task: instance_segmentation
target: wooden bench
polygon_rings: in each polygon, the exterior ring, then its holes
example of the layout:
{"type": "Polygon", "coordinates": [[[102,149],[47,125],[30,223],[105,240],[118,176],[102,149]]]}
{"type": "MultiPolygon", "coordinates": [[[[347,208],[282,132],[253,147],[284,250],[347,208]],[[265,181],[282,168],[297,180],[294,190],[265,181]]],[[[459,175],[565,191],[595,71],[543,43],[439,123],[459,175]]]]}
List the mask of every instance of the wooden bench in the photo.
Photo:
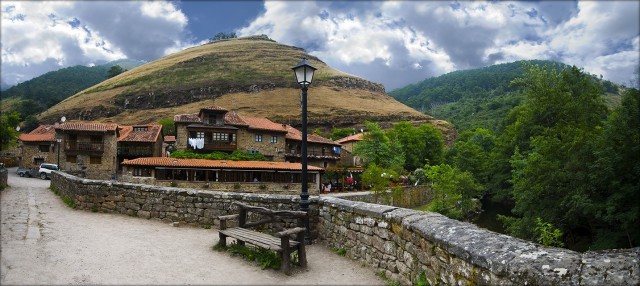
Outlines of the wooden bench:
{"type": "Polygon", "coordinates": [[[226,237],[235,238],[239,245],[243,245],[247,243],[264,248],[272,250],[277,252],[281,259],[281,269],[286,275],[290,275],[291,267],[291,262],[290,255],[293,251],[297,251],[299,264],[302,268],[307,266],[304,238],[305,228],[302,227],[307,213],[300,211],[276,211],[261,207],[251,206],[237,202],[232,203],[238,207],[239,211],[238,214],[223,216],[219,216],[220,224],[219,238],[221,246],[226,247],[226,237]],[[250,228],[270,223],[274,229],[281,229],[278,224],[286,218],[295,219],[298,227],[283,230],[271,235],[253,230],[249,229],[250,228]],[[257,213],[266,218],[257,221],[247,222],[247,216],[249,212],[257,213]],[[238,227],[227,228],[227,221],[238,219],[238,227]],[[290,238],[295,235],[295,239],[290,238]]]}

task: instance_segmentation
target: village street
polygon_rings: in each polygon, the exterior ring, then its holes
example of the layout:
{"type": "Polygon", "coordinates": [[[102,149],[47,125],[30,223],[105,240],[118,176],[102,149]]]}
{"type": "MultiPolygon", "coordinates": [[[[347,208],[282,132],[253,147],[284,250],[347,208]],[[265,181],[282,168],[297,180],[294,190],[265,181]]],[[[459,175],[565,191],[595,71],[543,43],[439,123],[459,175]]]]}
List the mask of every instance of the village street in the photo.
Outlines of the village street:
{"type": "Polygon", "coordinates": [[[153,284],[257,284],[298,285],[303,284],[326,285],[381,285],[385,283],[375,275],[374,271],[344,257],[339,256],[324,246],[318,244],[308,247],[308,270],[294,268],[293,276],[286,276],[279,271],[263,270],[258,266],[223,252],[217,252],[210,249],[218,240],[217,230],[183,226],[174,227],[164,222],[112,214],[96,213],[71,209],[48,189],[50,181],[33,178],[21,178],[15,174],[15,168],[9,168],[9,186],[0,194],[1,214],[0,285],[30,284],[153,284]]]}

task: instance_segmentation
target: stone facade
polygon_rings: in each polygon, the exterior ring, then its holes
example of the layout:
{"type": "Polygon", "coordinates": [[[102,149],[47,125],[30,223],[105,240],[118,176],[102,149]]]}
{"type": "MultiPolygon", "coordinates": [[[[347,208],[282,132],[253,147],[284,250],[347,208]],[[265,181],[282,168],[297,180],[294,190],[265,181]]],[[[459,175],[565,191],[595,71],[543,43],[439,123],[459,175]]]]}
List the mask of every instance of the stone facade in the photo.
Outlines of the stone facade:
{"type": "Polygon", "coordinates": [[[21,158],[22,158],[19,162],[19,168],[38,169],[41,163],[46,163],[57,164],[57,153],[56,146],[55,142],[20,142],[21,158]]]}
{"type": "Polygon", "coordinates": [[[60,164],[61,170],[79,174],[91,179],[110,179],[115,175],[117,168],[117,137],[115,132],[97,133],[88,132],[68,131],[63,138],[62,146],[68,146],[60,149],[60,164]],[[86,151],[69,151],[69,134],[75,134],[78,142],[90,142],[90,136],[102,136],[102,152],[91,153],[86,151]]]}
{"type": "Polygon", "coordinates": [[[250,150],[255,150],[266,157],[270,158],[274,161],[281,162],[285,161],[284,155],[285,143],[285,133],[257,130],[239,129],[237,137],[238,149],[247,152],[250,150]],[[277,143],[271,143],[270,141],[272,136],[277,136],[277,143]],[[262,141],[257,143],[256,139],[256,135],[261,135],[262,141]]]}
{"type": "MultiPolygon", "coordinates": [[[[312,237],[336,248],[345,250],[349,258],[359,261],[406,285],[415,284],[423,274],[430,285],[638,285],[640,281],[640,248],[580,253],[559,248],[546,248],[540,245],[482,229],[470,224],[453,220],[438,214],[382,205],[350,201],[338,198],[325,196],[319,197],[310,197],[310,222],[312,237]]],[[[237,201],[279,210],[298,210],[299,196],[287,195],[232,193],[152,186],[117,182],[82,179],[60,172],[53,172],[51,186],[63,196],[72,199],[79,209],[125,214],[150,219],[206,225],[219,224],[216,216],[237,213],[232,202],[237,201]]]]}

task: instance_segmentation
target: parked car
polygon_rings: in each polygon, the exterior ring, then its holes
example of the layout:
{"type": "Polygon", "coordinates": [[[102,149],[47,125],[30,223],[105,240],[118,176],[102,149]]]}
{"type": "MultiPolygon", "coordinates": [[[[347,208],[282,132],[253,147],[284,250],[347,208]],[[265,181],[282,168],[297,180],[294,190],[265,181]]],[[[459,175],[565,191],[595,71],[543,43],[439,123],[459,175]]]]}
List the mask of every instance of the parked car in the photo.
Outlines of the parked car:
{"type": "Polygon", "coordinates": [[[59,165],[53,164],[44,163],[40,165],[40,169],[38,171],[40,178],[44,180],[50,178],[50,175],[52,171],[56,171],[60,169],[59,168],[58,166],[59,165]]]}
{"type": "Polygon", "coordinates": [[[35,170],[22,168],[18,168],[16,172],[20,177],[36,177],[38,174],[39,173],[35,170]]]}

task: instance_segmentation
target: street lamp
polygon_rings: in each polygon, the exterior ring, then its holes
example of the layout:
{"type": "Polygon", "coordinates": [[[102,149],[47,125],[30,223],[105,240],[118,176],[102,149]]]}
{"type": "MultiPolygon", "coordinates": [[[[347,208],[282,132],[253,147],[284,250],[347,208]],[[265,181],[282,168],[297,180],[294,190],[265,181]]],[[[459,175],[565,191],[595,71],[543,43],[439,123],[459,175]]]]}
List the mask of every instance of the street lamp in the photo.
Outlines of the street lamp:
{"type": "Polygon", "coordinates": [[[312,81],[316,68],[310,65],[306,58],[303,58],[293,69],[298,83],[300,84],[302,92],[301,96],[302,116],[302,141],[301,154],[302,174],[301,183],[302,183],[300,206],[301,210],[307,212],[307,215],[304,221],[304,227],[306,228],[305,235],[305,244],[311,244],[309,224],[309,204],[308,182],[307,151],[307,90],[312,81]]]}
{"type": "MultiPolygon", "coordinates": [[[[60,144],[62,141],[62,134],[58,134],[56,131],[57,152],[57,162],[58,170],[61,170],[60,163],[60,144]]],[[[63,123],[66,121],[66,117],[64,116],[62,116],[60,121],[63,123]]],[[[57,121],[55,124],[56,126],[59,125],[57,121]]]]}

